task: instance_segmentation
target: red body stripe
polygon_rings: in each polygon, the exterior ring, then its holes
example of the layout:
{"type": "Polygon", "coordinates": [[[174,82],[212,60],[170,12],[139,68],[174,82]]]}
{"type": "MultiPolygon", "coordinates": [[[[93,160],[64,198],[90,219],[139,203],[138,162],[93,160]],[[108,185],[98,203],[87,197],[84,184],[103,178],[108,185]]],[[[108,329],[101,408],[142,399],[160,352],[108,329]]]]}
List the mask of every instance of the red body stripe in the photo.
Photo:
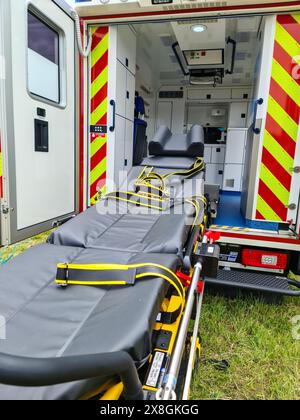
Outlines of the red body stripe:
{"type": "Polygon", "coordinates": [[[105,143],[95,154],[91,159],[91,170],[93,170],[106,156],[107,150],[107,146],[105,143]]]}
{"type": "Polygon", "coordinates": [[[92,50],[94,50],[101,41],[103,38],[108,32],[108,27],[106,26],[104,27],[100,27],[95,31],[93,35],[92,50]]]}
{"type": "Polygon", "coordinates": [[[292,15],[278,15],[277,20],[292,37],[300,44],[300,36],[299,23],[294,19],[292,15]]]}
{"type": "Polygon", "coordinates": [[[290,190],[291,182],[291,176],[280,164],[269,152],[264,146],[262,156],[262,162],[279,181],[287,190],[288,191],[290,190]]]}
{"type": "Polygon", "coordinates": [[[106,182],[106,172],[104,172],[102,176],[96,181],[91,185],[90,190],[90,196],[91,198],[94,197],[97,192],[97,187],[99,187],[101,188],[105,186],[106,182]]]}
{"type": "Polygon", "coordinates": [[[275,101],[280,105],[297,124],[299,123],[300,113],[300,109],[296,103],[294,101],[279,85],[274,79],[271,79],[270,92],[270,94],[275,101]]]}
{"type": "Polygon", "coordinates": [[[266,185],[262,180],[260,180],[259,185],[259,190],[258,192],[261,197],[272,209],[280,218],[281,220],[285,221],[287,216],[287,210],[285,207],[277,197],[266,185]]]}
{"type": "MultiPolygon", "coordinates": [[[[295,67],[299,66],[298,65],[286,51],[275,41],[274,50],[274,58],[286,71],[289,75],[293,75],[295,67]]],[[[294,80],[300,85],[300,78],[295,78],[294,80]]],[[[299,73],[299,71],[295,71],[295,72],[296,77],[299,73]]]]}
{"type": "Polygon", "coordinates": [[[293,159],[295,155],[296,145],[296,143],[295,142],[272,117],[268,114],[266,120],[266,129],[272,136],[282,147],[293,159]]]}
{"type": "Polygon", "coordinates": [[[107,125],[107,114],[108,113],[104,114],[102,118],[95,124],[97,125],[107,125]]]}
{"type": "Polygon", "coordinates": [[[106,83],[99,91],[91,100],[91,112],[94,112],[103,101],[107,98],[108,92],[108,84],[106,83]]]}
{"type": "Polygon", "coordinates": [[[265,218],[261,215],[259,211],[257,209],[256,214],[256,219],[261,220],[265,220],[265,218]]]}
{"type": "Polygon", "coordinates": [[[97,77],[98,77],[108,64],[108,49],[100,58],[95,64],[92,68],[91,73],[91,81],[94,82],[97,77]]]}

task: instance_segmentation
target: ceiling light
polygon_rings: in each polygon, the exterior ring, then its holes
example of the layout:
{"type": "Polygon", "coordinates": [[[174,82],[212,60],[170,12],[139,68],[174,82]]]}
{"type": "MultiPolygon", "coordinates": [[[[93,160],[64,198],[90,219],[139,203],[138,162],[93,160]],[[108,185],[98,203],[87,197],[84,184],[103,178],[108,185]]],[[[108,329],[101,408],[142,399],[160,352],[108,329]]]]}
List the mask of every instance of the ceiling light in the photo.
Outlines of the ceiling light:
{"type": "Polygon", "coordinates": [[[201,33],[207,30],[207,26],[200,24],[196,24],[198,25],[193,25],[191,26],[191,30],[196,33],[201,33]]]}

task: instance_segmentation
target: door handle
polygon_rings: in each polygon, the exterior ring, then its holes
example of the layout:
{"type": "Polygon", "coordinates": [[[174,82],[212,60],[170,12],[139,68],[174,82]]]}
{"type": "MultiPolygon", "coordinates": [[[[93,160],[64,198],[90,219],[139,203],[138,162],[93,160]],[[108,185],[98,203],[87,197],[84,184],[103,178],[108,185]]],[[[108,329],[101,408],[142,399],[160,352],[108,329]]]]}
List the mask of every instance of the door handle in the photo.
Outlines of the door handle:
{"type": "Polygon", "coordinates": [[[116,103],[113,99],[112,101],[111,99],[110,104],[112,106],[113,112],[113,120],[112,127],[111,125],[109,129],[111,133],[112,132],[116,131],[115,130],[116,122],[116,103]]]}
{"type": "Polygon", "coordinates": [[[255,101],[254,110],[253,121],[252,128],[254,133],[256,134],[260,134],[261,130],[260,128],[256,127],[256,121],[257,117],[258,105],[262,105],[264,101],[262,98],[260,98],[255,101]]]}

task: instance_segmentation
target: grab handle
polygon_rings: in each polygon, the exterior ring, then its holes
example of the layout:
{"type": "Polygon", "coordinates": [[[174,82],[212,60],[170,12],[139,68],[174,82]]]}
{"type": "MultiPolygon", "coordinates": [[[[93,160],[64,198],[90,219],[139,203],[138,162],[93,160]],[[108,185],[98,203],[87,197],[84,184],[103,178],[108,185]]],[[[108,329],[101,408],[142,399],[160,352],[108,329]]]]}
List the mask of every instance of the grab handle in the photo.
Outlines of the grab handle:
{"type": "Polygon", "coordinates": [[[258,105],[262,105],[264,101],[262,98],[260,98],[255,101],[254,109],[253,122],[252,126],[254,134],[260,134],[261,130],[260,128],[256,127],[256,121],[257,117],[258,105]]]}
{"type": "Polygon", "coordinates": [[[111,133],[112,132],[116,131],[115,130],[116,122],[116,103],[113,99],[112,101],[111,99],[110,104],[113,108],[113,120],[112,127],[111,125],[109,129],[111,133]]]}

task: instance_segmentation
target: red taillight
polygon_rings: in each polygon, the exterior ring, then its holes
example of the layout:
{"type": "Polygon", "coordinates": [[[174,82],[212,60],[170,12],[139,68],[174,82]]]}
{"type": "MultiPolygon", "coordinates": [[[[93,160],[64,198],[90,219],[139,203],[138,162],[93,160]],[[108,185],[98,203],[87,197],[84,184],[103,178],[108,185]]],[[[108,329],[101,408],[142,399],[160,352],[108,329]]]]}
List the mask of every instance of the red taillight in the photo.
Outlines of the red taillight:
{"type": "Polygon", "coordinates": [[[283,270],[287,268],[288,260],[288,254],[284,253],[272,252],[264,250],[244,249],[242,251],[242,264],[249,266],[269,268],[276,269],[283,269],[283,270]]]}

